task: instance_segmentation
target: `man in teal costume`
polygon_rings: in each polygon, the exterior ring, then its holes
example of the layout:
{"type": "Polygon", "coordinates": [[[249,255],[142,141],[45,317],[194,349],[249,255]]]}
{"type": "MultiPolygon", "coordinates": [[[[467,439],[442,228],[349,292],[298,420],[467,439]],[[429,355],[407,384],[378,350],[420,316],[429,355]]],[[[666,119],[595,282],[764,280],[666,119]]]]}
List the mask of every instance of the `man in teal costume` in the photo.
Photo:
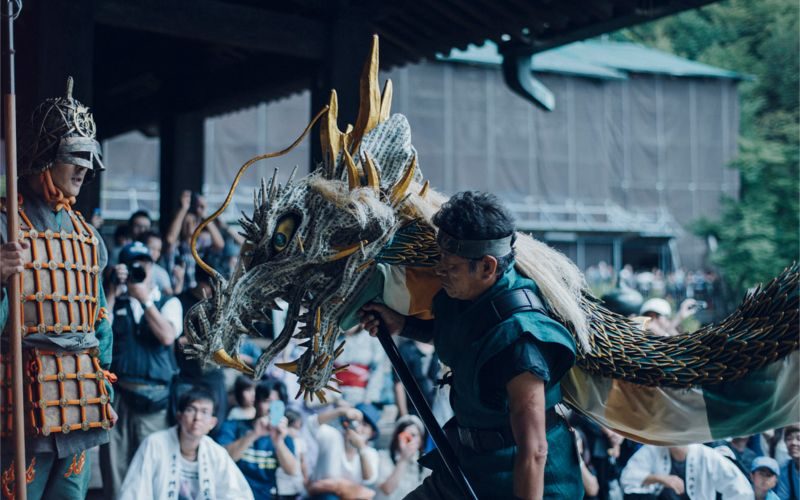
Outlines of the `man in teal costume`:
{"type": "MultiPolygon", "coordinates": [[[[442,362],[452,369],[451,402],[455,416],[445,427],[460,463],[479,498],[583,498],[583,491],[574,439],[563,419],[556,414],[555,406],[561,399],[559,381],[575,362],[575,345],[572,337],[564,326],[550,317],[538,294],[537,284],[514,270],[514,221],[508,210],[493,195],[464,191],[452,197],[432,219],[437,228],[441,259],[437,269],[443,288],[433,300],[434,321],[425,321],[403,316],[379,304],[368,304],[363,308],[362,324],[374,335],[381,321],[391,333],[434,344],[442,362]]],[[[459,490],[437,461],[439,455],[427,455],[422,461],[435,471],[409,498],[459,498],[459,490]]]]}
{"type": "MultiPolygon", "coordinates": [[[[26,412],[26,477],[23,482],[14,477],[14,448],[4,435],[10,435],[7,416],[12,408],[6,391],[2,398],[2,468],[0,472],[0,496],[14,499],[19,484],[26,485],[27,499],[85,499],[88,489],[91,467],[88,449],[109,441],[109,429],[117,419],[109,403],[113,395],[109,373],[113,336],[106,312],[106,302],[100,278],[107,261],[107,251],[99,233],[72,207],[84,183],[104,169],[93,118],[87,107],[72,97],[72,81],[69,77],[66,97],[47,99],[32,114],[30,139],[20,171],[19,187],[20,201],[19,214],[0,213],[0,325],[4,362],[11,363],[7,353],[9,333],[7,285],[14,279],[21,279],[22,293],[23,349],[26,357],[36,350],[47,351],[60,360],[58,380],[68,380],[59,393],[53,393],[53,384],[43,390],[42,401],[62,397],[63,402],[47,401],[48,410],[57,405],[69,407],[63,413],[78,414],[77,408],[83,409],[79,420],[65,418],[68,428],[59,425],[54,431],[49,418],[37,435],[31,428],[31,412],[26,412]],[[80,403],[76,404],[78,368],[69,358],[76,354],[86,355],[83,360],[96,359],[102,374],[91,380],[83,378],[80,403]],[[6,242],[8,216],[19,216],[21,231],[17,242],[6,242]],[[105,394],[89,393],[90,384],[105,386],[105,394]]],[[[34,398],[26,403],[26,408],[41,408],[42,402],[26,391],[26,395],[34,398]]],[[[35,382],[26,363],[25,384],[35,382]]],[[[81,376],[88,367],[88,363],[81,368],[81,376]]]]}

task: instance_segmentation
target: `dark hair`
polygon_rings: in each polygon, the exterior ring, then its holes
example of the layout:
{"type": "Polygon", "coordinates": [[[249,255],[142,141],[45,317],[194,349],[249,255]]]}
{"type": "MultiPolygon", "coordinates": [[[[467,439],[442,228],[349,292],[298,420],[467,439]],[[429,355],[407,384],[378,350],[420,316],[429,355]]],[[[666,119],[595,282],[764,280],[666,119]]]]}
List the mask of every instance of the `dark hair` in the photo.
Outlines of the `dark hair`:
{"type": "MultiPolygon", "coordinates": [[[[515,228],[514,218],[511,213],[494,194],[475,191],[465,191],[456,194],[443,204],[432,220],[437,227],[456,239],[473,240],[483,240],[498,239],[514,234],[515,228]]],[[[513,249],[509,254],[500,256],[492,255],[498,260],[497,275],[502,275],[513,263],[515,253],[513,249]]],[[[480,259],[470,259],[470,272],[475,270],[480,259]]]]}
{"type": "Polygon", "coordinates": [[[137,236],[136,240],[146,245],[149,239],[153,238],[161,240],[161,237],[157,232],[153,231],[147,231],[137,236]]]}
{"type": "Polygon", "coordinates": [[[256,402],[260,402],[269,399],[271,391],[276,391],[280,400],[286,404],[288,404],[288,395],[286,387],[282,381],[275,379],[260,381],[256,387],[256,393],[255,398],[256,402]]]}
{"type": "Polygon", "coordinates": [[[285,404],[288,404],[288,392],[286,386],[283,381],[276,379],[271,381],[272,385],[271,390],[277,391],[279,399],[285,404]]]}
{"type": "Polygon", "coordinates": [[[784,427],[783,432],[783,438],[784,440],[791,434],[795,433],[800,432],[800,424],[793,424],[788,426],[784,427]]]}
{"type": "Polygon", "coordinates": [[[393,463],[396,463],[396,455],[399,450],[399,435],[409,427],[413,426],[418,428],[420,432],[420,439],[421,449],[425,446],[426,434],[425,429],[420,427],[414,420],[406,420],[398,423],[395,428],[392,434],[390,443],[389,452],[390,457],[393,463]]]}
{"type": "Polygon", "coordinates": [[[298,411],[290,409],[285,410],[285,417],[287,418],[288,426],[292,426],[295,422],[300,421],[302,422],[302,415],[298,411]]]}
{"type": "Polygon", "coordinates": [[[131,234],[130,227],[126,224],[119,224],[115,229],[113,238],[115,242],[119,242],[120,239],[131,239],[131,234]]]}
{"type": "Polygon", "coordinates": [[[244,375],[239,375],[235,380],[233,390],[234,397],[236,401],[238,406],[243,407],[244,405],[244,398],[243,394],[245,390],[255,387],[255,382],[251,378],[244,375]]]}
{"type": "Polygon", "coordinates": [[[202,387],[193,386],[179,397],[177,409],[178,413],[182,412],[192,403],[198,401],[208,401],[212,403],[212,413],[216,411],[216,407],[217,403],[213,394],[208,390],[202,387]]]}
{"type": "Polygon", "coordinates": [[[147,218],[152,224],[152,218],[147,210],[137,210],[129,217],[128,222],[129,225],[132,224],[134,219],[138,217],[143,217],[147,218]]]}
{"type": "Polygon", "coordinates": [[[198,284],[202,283],[206,283],[213,286],[214,282],[213,283],[212,276],[204,269],[199,265],[195,267],[195,282],[198,284]]]}

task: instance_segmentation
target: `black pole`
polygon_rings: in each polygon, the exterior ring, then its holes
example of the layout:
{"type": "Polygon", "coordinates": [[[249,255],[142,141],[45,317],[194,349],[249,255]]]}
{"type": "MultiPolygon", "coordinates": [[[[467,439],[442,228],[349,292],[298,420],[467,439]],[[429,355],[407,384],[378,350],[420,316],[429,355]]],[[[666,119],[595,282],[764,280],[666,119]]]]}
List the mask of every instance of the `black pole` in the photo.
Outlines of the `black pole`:
{"type": "Polygon", "coordinates": [[[381,323],[377,336],[382,346],[401,381],[432,439],[448,472],[459,487],[466,498],[477,500],[478,498],[460,466],[457,458],[443,430],[439,425],[434,416],[417,383],[405,362],[402,358],[397,347],[383,325],[381,323]]]}

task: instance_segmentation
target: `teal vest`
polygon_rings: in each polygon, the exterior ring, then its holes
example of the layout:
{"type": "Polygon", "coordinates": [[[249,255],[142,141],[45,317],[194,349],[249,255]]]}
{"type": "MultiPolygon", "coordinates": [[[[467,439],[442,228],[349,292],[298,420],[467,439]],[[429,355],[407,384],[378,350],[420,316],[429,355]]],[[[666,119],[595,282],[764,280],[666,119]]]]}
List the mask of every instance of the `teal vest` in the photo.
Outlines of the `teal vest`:
{"type": "MultiPolygon", "coordinates": [[[[479,377],[486,362],[525,335],[531,335],[540,343],[551,343],[563,347],[558,351],[569,357],[568,364],[574,363],[576,348],[573,338],[564,326],[546,315],[538,312],[517,313],[486,331],[478,331],[479,320],[490,300],[507,290],[526,288],[538,293],[538,288],[532,280],[522,277],[512,267],[488,290],[474,302],[458,301],[441,292],[434,298],[433,309],[435,320],[434,344],[441,361],[452,369],[451,401],[458,426],[479,429],[506,428],[510,426],[508,400],[506,396],[500,406],[490,407],[481,400],[479,377]]],[[[512,498],[515,446],[487,454],[477,454],[464,447],[456,446],[455,451],[473,487],[481,498],[512,498]]],[[[545,471],[545,498],[582,498],[583,492],[573,438],[564,424],[558,424],[547,432],[549,453],[545,471]]],[[[546,407],[551,408],[561,400],[559,374],[553,374],[551,369],[551,375],[556,375],[545,385],[546,407]]]]}
{"type": "MultiPolygon", "coordinates": [[[[483,366],[496,355],[525,335],[531,335],[541,343],[554,343],[564,347],[563,352],[575,357],[575,342],[564,326],[544,314],[537,312],[517,313],[487,331],[476,331],[476,325],[482,323],[481,318],[489,301],[504,291],[525,288],[538,292],[538,288],[532,280],[523,277],[511,268],[500,278],[496,284],[475,301],[470,303],[449,298],[443,291],[435,297],[433,305],[435,322],[434,344],[442,362],[452,369],[453,377],[451,401],[459,425],[471,428],[497,428],[509,426],[509,411],[507,398],[501,407],[488,408],[481,400],[479,379],[483,366]]],[[[559,380],[550,380],[546,386],[546,408],[551,408],[561,400],[559,380]]]]}

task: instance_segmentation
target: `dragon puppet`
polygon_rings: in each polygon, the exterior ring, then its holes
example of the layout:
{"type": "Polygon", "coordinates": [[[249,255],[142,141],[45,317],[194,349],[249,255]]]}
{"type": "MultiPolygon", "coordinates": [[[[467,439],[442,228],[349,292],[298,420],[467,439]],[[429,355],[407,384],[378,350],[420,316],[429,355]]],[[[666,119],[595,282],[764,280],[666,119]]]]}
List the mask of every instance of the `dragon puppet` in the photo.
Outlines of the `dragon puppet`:
{"type": "MultiPolygon", "coordinates": [[[[260,377],[295,337],[307,348],[296,360],[275,365],[297,375],[303,396],[324,401],[335,377],[334,360],[342,352],[339,331],[355,324],[354,313],[366,302],[379,299],[400,313],[429,319],[431,300],[440,287],[432,268],[439,258],[432,217],[446,198],[429,187],[422,174],[406,116],[391,113],[392,83],[387,80],[381,93],[378,81],[378,40],[375,36],[360,81],[360,106],[355,124],[342,131],[337,124],[337,92],[294,144],[285,150],[253,158],[241,168],[224,205],[196,230],[195,236],[227,207],[242,173],[256,161],[283,155],[301,142],[318,119],[324,162],[306,177],[294,181],[294,172],[284,186],[276,182],[276,174],[254,194],[254,211],[240,220],[245,240],[237,267],[228,281],[206,265],[194,251],[198,263],[215,276],[215,294],[187,312],[186,329],[190,342],[186,349],[191,356],[260,377]],[[279,298],[288,303],[286,323],[252,369],[237,357],[242,334],[258,334],[253,324],[270,318],[279,298]]],[[[551,313],[572,331],[578,347],[578,363],[561,382],[565,400],[590,418],[640,442],[675,444],[707,441],[721,437],[754,433],[800,420],[798,380],[798,268],[795,264],[772,282],[749,294],[731,317],[691,334],[668,338],[649,335],[638,324],[604,309],[590,293],[580,272],[565,256],[525,234],[517,233],[516,269],[536,282],[551,313]]]]}

